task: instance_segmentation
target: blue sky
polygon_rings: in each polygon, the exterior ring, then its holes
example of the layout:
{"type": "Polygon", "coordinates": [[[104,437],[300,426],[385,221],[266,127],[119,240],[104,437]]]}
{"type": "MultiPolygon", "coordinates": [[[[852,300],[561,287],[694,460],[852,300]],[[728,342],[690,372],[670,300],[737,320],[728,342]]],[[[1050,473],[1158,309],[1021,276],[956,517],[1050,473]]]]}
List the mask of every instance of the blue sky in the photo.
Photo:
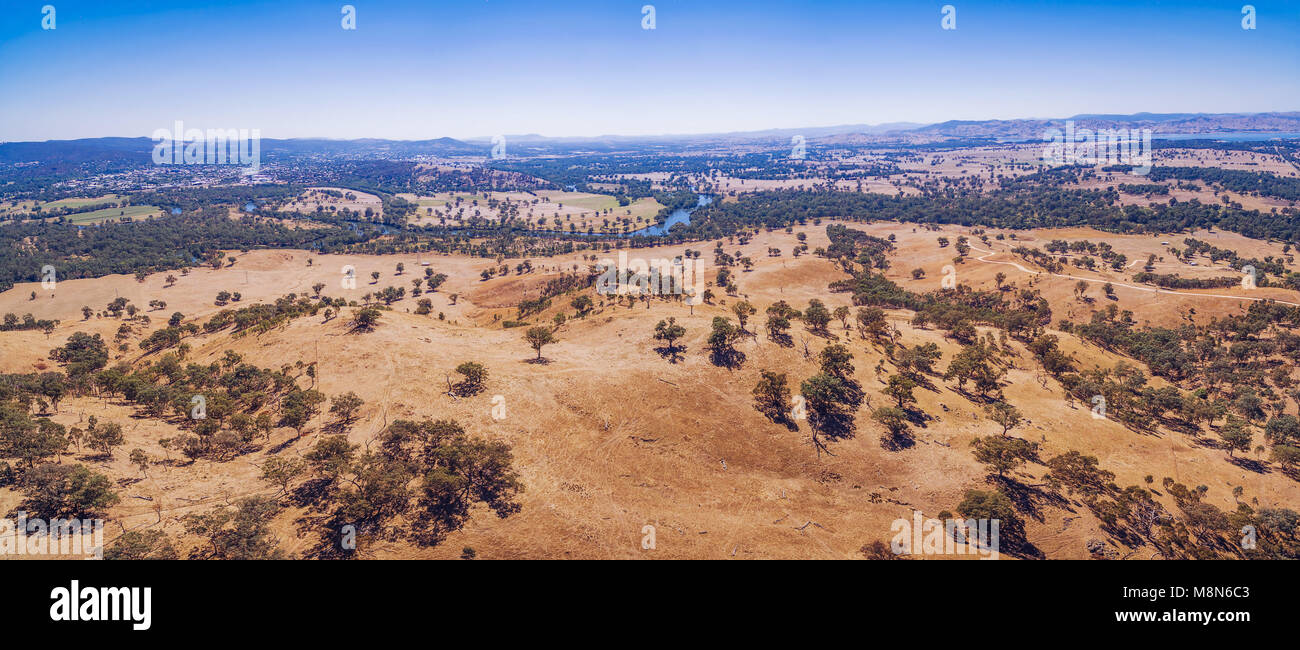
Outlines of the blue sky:
{"type": "Polygon", "coordinates": [[[263,137],[381,137],[406,139],[532,133],[552,136],[715,132],[881,122],[1066,116],[1079,113],[1300,111],[1300,1],[1256,0],[1257,30],[1242,30],[1242,2],[992,1],[681,0],[302,0],[201,2],[196,0],[0,0],[0,141],[147,135],[182,119],[187,128],[260,128],[263,137]],[[941,30],[942,5],[956,6],[957,30],[941,30]],[[356,31],[341,29],[343,4],[356,7],[356,31]],[[655,5],[656,29],[641,29],[643,4],[655,5]],[[55,6],[56,30],[41,29],[44,4],[55,6]]]}

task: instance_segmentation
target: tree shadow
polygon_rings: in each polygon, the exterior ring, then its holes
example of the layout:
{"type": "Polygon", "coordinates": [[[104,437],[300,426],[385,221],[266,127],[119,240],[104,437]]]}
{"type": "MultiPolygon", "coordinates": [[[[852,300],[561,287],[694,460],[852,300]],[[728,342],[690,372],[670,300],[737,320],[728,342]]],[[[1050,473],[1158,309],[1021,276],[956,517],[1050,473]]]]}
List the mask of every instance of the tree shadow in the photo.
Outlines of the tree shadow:
{"type": "Polygon", "coordinates": [[[828,329],[820,329],[806,328],[806,331],[813,336],[829,341],[838,341],[839,337],[833,333],[828,329]]]}
{"type": "Polygon", "coordinates": [[[1270,474],[1272,470],[1267,463],[1257,460],[1251,459],[1244,457],[1229,457],[1228,462],[1231,464],[1251,472],[1259,474],[1270,474]]]}
{"type": "Polygon", "coordinates": [[[779,346],[789,348],[794,346],[792,337],[786,333],[773,333],[769,332],[768,336],[769,340],[775,343],[779,346]]]}
{"type": "Polygon", "coordinates": [[[915,439],[910,432],[901,432],[897,434],[888,432],[880,437],[881,447],[887,451],[896,452],[904,451],[911,448],[916,445],[915,439]]]}
{"type": "MultiPolygon", "coordinates": [[[[963,386],[959,386],[952,390],[974,404],[987,405],[995,403],[1002,400],[1001,395],[995,395],[973,392],[963,386]]],[[[999,386],[999,393],[1001,392],[999,386]]]]}
{"type": "Polygon", "coordinates": [[[1009,522],[999,522],[999,553],[1004,553],[1013,557],[1024,559],[1046,559],[1045,554],[1027,539],[1022,522],[1017,520],[1009,522]]]}
{"type": "Polygon", "coordinates": [[[808,416],[809,424],[816,434],[831,440],[840,440],[852,438],[856,433],[856,422],[852,413],[840,410],[829,412],[821,412],[810,409],[808,416]]]}
{"type": "Polygon", "coordinates": [[[553,362],[549,358],[543,357],[533,357],[535,358],[530,358],[524,361],[526,363],[536,365],[548,365],[553,362]]]}
{"type": "Polygon", "coordinates": [[[922,373],[907,373],[906,376],[914,382],[915,382],[918,388],[937,393],[941,393],[939,386],[928,376],[922,373]]]}
{"type": "Polygon", "coordinates": [[[336,420],[322,426],[320,430],[322,433],[335,434],[345,433],[350,428],[350,424],[341,420],[336,420]]]}
{"type": "Polygon", "coordinates": [[[791,418],[790,414],[785,412],[781,412],[774,415],[770,413],[764,413],[765,417],[772,422],[783,426],[793,433],[799,431],[797,422],[791,418]]]}
{"type": "Polygon", "coordinates": [[[1207,449],[1223,450],[1223,447],[1220,441],[1200,435],[1193,435],[1191,438],[1191,442],[1194,446],[1207,449]]]}
{"type": "Polygon", "coordinates": [[[739,369],[748,357],[742,352],[731,347],[730,349],[713,349],[710,353],[710,360],[714,365],[732,370],[739,369]]]}
{"type": "Polygon", "coordinates": [[[1046,506],[1064,509],[1069,509],[1069,501],[1058,493],[1042,489],[1042,487],[1027,485],[1011,477],[999,477],[991,474],[986,481],[995,485],[1011,500],[1017,511],[1039,522],[1044,522],[1042,508],[1046,506]]]}
{"type": "Polygon", "coordinates": [[[294,436],[270,448],[268,452],[270,454],[277,454],[291,446],[302,438],[298,436],[294,436]]]}
{"type": "Polygon", "coordinates": [[[1200,428],[1185,421],[1180,418],[1160,418],[1160,424],[1169,430],[1184,434],[1194,438],[1199,437],[1200,428]]]}
{"type": "Polygon", "coordinates": [[[298,507],[307,508],[315,508],[324,504],[328,496],[332,481],[326,478],[313,478],[304,482],[286,494],[290,502],[298,507]]]}
{"type": "Polygon", "coordinates": [[[912,407],[902,409],[908,421],[915,426],[923,429],[928,428],[928,422],[936,418],[927,414],[919,408],[912,407]]]}
{"type": "Polygon", "coordinates": [[[662,346],[654,348],[654,351],[671,363],[675,364],[679,362],[684,358],[682,353],[686,350],[686,346],[670,345],[672,346],[662,346]]]}

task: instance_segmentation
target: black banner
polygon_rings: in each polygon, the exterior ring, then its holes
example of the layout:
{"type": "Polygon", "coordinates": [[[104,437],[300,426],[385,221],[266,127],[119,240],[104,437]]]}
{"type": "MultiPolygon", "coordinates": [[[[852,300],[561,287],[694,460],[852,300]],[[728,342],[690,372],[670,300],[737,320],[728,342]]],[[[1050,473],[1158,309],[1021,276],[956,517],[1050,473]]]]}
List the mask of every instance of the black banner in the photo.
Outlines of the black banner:
{"type": "MultiPolygon", "coordinates": [[[[1294,629],[1293,564],[1278,562],[1110,562],[906,561],[827,564],[786,562],[749,563],[519,562],[107,562],[11,561],[4,563],[7,588],[0,591],[0,607],[6,623],[49,633],[121,634],[134,639],[201,632],[202,639],[247,639],[250,632],[342,641],[380,631],[416,633],[434,628],[510,621],[504,632],[517,632],[515,623],[554,627],[557,621],[595,617],[607,623],[653,628],[655,635],[686,629],[702,614],[727,625],[776,623],[860,626],[865,619],[893,627],[930,630],[941,621],[954,633],[988,628],[1069,630],[1070,638],[1097,640],[1153,635],[1170,638],[1266,633],[1294,629]]],[[[755,634],[756,628],[731,631],[727,634],[755,634]]]]}

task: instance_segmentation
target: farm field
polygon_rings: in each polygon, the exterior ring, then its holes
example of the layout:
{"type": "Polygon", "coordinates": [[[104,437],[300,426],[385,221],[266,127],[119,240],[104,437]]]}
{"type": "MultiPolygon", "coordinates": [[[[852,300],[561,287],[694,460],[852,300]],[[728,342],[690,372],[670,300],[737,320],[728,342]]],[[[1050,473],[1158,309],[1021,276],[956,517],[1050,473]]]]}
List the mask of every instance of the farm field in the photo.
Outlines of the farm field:
{"type": "Polygon", "coordinates": [[[148,218],[164,215],[163,211],[159,207],[146,205],[142,206],[131,205],[124,208],[108,208],[87,212],[70,214],[65,217],[69,222],[79,225],[88,225],[100,223],[110,220],[120,220],[124,218],[148,218]]]}
{"type": "Polygon", "coordinates": [[[442,217],[436,216],[440,211],[452,222],[476,218],[491,221],[499,220],[499,214],[489,206],[507,202],[519,205],[517,217],[525,219],[539,229],[554,229],[569,230],[570,223],[576,230],[599,229],[607,223],[628,227],[632,230],[652,225],[655,217],[664,206],[651,197],[636,198],[626,206],[620,206],[618,200],[611,195],[551,190],[531,192],[442,193],[428,196],[405,194],[397,195],[420,206],[413,219],[415,224],[441,223],[442,217]]]}

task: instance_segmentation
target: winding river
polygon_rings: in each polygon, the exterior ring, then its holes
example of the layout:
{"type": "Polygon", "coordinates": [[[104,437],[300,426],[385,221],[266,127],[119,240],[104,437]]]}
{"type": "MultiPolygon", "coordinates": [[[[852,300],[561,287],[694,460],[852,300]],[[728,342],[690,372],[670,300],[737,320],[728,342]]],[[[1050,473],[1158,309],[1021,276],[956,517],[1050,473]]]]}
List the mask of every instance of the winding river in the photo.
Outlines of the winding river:
{"type": "Polygon", "coordinates": [[[661,236],[667,234],[672,226],[682,223],[689,224],[691,214],[700,207],[711,203],[713,199],[708,195],[699,194],[696,207],[690,208],[680,208],[670,213],[663,223],[633,231],[625,235],[621,234],[616,236],[634,236],[638,235],[649,236],[661,236]]]}

